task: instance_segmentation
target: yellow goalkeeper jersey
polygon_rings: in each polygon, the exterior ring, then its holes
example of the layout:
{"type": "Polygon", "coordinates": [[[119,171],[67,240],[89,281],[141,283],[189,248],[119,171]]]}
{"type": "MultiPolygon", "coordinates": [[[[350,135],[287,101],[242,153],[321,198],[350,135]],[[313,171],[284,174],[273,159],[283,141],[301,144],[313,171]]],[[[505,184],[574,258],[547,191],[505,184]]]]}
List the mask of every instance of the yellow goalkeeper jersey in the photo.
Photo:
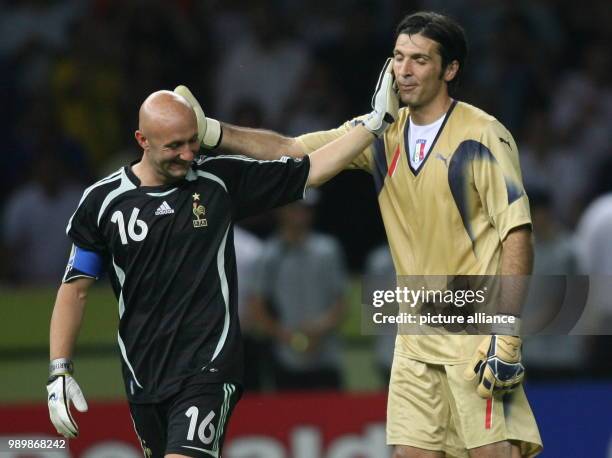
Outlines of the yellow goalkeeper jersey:
{"type": "MultiPolygon", "coordinates": [[[[358,156],[350,167],[364,169],[373,175],[381,213],[397,275],[494,275],[500,273],[502,242],[512,228],[531,224],[528,200],[523,186],[516,144],[511,135],[500,122],[480,109],[462,102],[453,102],[425,159],[417,169],[413,169],[408,156],[409,124],[409,108],[400,109],[398,120],[378,139],[358,156]]],[[[469,361],[481,336],[415,336],[401,335],[396,344],[396,352],[425,362],[447,364],[469,361]]],[[[347,132],[357,121],[358,117],[336,129],[303,135],[297,139],[304,151],[309,153],[347,132]]]]}

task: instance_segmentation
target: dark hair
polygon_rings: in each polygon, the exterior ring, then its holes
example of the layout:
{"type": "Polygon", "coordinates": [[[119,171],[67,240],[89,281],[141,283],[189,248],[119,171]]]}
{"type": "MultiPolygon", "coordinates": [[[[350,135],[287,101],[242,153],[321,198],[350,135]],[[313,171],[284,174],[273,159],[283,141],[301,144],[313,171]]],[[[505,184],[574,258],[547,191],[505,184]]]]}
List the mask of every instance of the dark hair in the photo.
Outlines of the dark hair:
{"type": "Polygon", "coordinates": [[[467,56],[468,50],[467,40],[464,30],[456,21],[449,17],[435,12],[419,12],[405,16],[396,29],[396,41],[400,34],[420,34],[438,43],[439,47],[439,52],[442,59],[442,71],[444,71],[449,64],[456,60],[459,64],[459,68],[455,77],[448,84],[449,90],[455,88],[462,73],[467,56]]]}

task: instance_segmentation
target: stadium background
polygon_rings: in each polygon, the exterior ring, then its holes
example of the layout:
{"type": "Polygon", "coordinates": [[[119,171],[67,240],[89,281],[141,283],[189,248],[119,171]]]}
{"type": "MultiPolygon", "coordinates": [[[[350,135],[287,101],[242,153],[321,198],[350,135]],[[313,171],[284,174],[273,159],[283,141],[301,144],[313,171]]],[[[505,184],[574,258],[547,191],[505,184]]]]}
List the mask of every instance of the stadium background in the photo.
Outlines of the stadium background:
{"type": "MultiPolygon", "coordinates": [[[[606,1],[372,1],[334,0],[257,2],[223,1],[13,0],[0,4],[0,137],[2,141],[0,193],[0,318],[0,436],[51,433],[44,406],[49,320],[60,271],[67,255],[52,251],[63,244],[63,232],[53,228],[64,225],[62,198],[139,155],[132,137],[139,105],[151,91],[186,83],[200,99],[207,113],[224,121],[294,134],[333,127],[353,116],[368,111],[371,91],[382,61],[391,52],[395,25],[405,13],[424,8],[450,13],[465,27],[470,43],[470,56],[457,98],[474,104],[497,116],[513,133],[519,146],[525,181],[533,202],[544,213],[534,224],[548,234],[541,259],[552,253],[568,253],[566,271],[544,270],[540,273],[612,273],[608,271],[586,272],[571,246],[580,235],[581,217],[594,198],[611,190],[612,100],[610,45],[612,11],[606,1]],[[50,190],[48,200],[32,199],[28,193],[35,184],[50,190]]],[[[361,172],[345,172],[325,186],[317,210],[316,229],[338,237],[354,280],[348,294],[349,312],[339,331],[345,346],[342,368],[346,385],[342,395],[270,393],[245,398],[241,423],[239,409],[228,445],[250,435],[277,437],[288,456],[379,456],[378,430],[367,429],[384,421],[384,381],[376,374],[371,337],[360,335],[358,282],[369,252],[385,240],[371,179],[361,172]],[[286,410],[285,422],[275,421],[274,409],[286,410]],[[294,434],[299,425],[306,426],[301,437],[294,434]],[[343,449],[339,440],[354,441],[343,449]],[[255,417],[261,429],[252,430],[255,417]]],[[[528,390],[545,443],[545,457],[612,457],[612,383],[610,377],[611,341],[567,336],[555,342],[543,341],[529,365],[528,390]]],[[[76,356],[79,382],[98,413],[78,417],[102,435],[109,417],[119,422],[123,394],[115,345],[116,305],[107,286],[101,285],[91,294],[76,356]]],[[[245,222],[245,227],[263,238],[274,232],[274,219],[268,215],[245,222]]],[[[129,419],[119,436],[133,441],[129,419]]]]}

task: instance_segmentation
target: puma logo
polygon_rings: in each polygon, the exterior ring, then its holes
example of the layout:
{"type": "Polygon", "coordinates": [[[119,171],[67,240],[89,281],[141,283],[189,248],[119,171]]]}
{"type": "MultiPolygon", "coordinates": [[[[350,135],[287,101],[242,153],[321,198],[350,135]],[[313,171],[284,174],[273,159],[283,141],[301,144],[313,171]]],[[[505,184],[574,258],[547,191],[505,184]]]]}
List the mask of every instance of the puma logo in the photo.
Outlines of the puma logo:
{"type": "Polygon", "coordinates": [[[510,150],[512,150],[512,147],[509,141],[501,137],[498,137],[500,142],[501,142],[507,145],[510,150]]]}
{"type": "Polygon", "coordinates": [[[441,153],[436,153],[435,157],[438,159],[442,160],[447,168],[448,168],[448,158],[440,154],[441,153]]]}

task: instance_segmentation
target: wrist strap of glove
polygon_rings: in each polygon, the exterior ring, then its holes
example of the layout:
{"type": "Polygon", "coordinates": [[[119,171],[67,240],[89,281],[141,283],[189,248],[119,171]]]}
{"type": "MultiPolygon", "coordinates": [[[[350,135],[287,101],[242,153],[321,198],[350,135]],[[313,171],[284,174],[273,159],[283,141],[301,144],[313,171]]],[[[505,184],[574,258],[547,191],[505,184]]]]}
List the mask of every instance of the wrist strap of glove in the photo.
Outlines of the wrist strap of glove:
{"type": "Polygon", "coordinates": [[[54,379],[60,375],[73,374],[74,370],[74,365],[71,359],[64,358],[59,358],[51,361],[49,365],[49,379],[54,379]]]}
{"type": "Polygon", "coordinates": [[[206,131],[202,140],[202,143],[206,148],[213,149],[217,148],[220,144],[223,136],[223,131],[220,123],[218,120],[211,118],[206,118],[206,131]]]}
{"type": "Polygon", "coordinates": [[[357,125],[361,125],[365,127],[375,138],[379,138],[379,135],[369,127],[366,124],[363,120],[359,120],[358,122],[357,120],[357,125]]]}

